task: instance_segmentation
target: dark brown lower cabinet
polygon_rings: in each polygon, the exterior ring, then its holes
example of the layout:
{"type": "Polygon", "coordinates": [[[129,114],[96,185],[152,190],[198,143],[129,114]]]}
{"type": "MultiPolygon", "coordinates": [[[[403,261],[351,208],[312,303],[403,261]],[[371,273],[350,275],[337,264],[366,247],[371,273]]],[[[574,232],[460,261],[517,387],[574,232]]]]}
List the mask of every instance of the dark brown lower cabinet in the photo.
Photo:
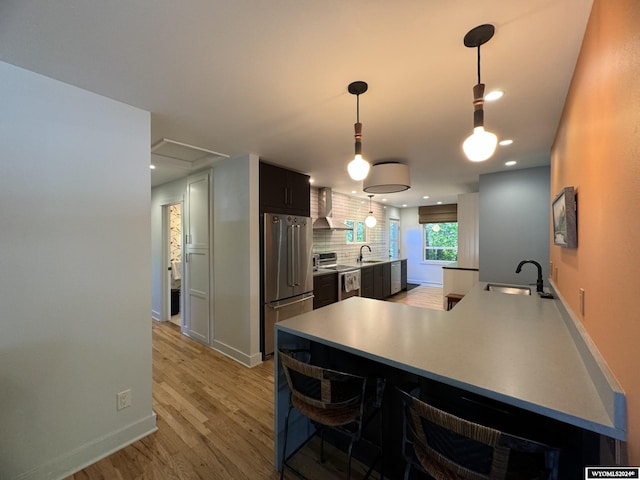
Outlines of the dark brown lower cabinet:
{"type": "MultiPolygon", "coordinates": [[[[383,300],[391,295],[391,263],[387,262],[374,265],[361,266],[361,289],[360,296],[367,298],[371,298],[383,300]]],[[[406,290],[407,286],[407,260],[401,260],[401,286],[402,290],[406,290]]],[[[317,296],[314,300],[314,308],[320,308],[315,305],[323,303],[318,297],[320,294],[316,285],[316,279],[325,277],[326,276],[314,277],[314,294],[317,296]]],[[[336,279],[336,293],[337,291],[337,277],[336,279]]],[[[337,299],[328,303],[333,303],[337,299]]]]}
{"type": "Polygon", "coordinates": [[[391,263],[385,263],[380,266],[382,270],[381,276],[382,274],[382,299],[388,298],[391,294],[391,263]]]}
{"type": "Polygon", "coordinates": [[[366,267],[361,267],[361,296],[368,298],[374,298],[374,266],[370,266],[366,267]]]}
{"type": "Polygon", "coordinates": [[[338,301],[338,276],[336,272],[314,276],[313,280],[314,286],[314,291],[313,308],[316,309],[334,303],[338,301]]]}
{"type": "Polygon", "coordinates": [[[391,263],[384,263],[373,266],[374,290],[374,294],[373,298],[382,300],[391,295],[391,263]]]}
{"type": "Polygon", "coordinates": [[[401,260],[401,290],[407,290],[407,260],[405,259],[406,260],[401,260]]]}

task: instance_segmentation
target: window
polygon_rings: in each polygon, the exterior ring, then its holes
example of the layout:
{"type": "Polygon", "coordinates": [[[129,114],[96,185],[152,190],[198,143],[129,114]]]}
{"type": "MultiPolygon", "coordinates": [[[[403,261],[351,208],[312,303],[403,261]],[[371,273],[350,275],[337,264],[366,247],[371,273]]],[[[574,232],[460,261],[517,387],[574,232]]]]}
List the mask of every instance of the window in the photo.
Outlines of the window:
{"type": "Polygon", "coordinates": [[[458,226],[457,222],[441,222],[437,223],[428,223],[424,224],[424,261],[439,261],[450,262],[457,261],[458,239],[458,226]]]}
{"type": "Polygon", "coordinates": [[[363,220],[346,220],[345,223],[352,229],[346,231],[346,243],[366,243],[366,231],[365,224],[363,220]]]}
{"type": "Polygon", "coordinates": [[[391,258],[397,258],[399,255],[399,224],[398,220],[390,219],[389,242],[389,254],[391,258]]]}

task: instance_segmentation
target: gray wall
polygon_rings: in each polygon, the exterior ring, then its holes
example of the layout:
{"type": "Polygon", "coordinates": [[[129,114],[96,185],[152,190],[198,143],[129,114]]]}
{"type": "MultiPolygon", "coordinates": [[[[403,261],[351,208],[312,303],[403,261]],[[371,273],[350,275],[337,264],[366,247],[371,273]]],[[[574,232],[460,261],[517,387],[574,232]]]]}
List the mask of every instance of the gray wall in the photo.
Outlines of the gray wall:
{"type": "Polygon", "coordinates": [[[541,264],[545,283],[549,272],[550,190],[550,171],[548,166],[482,175],[479,182],[480,203],[479,208],[479,272],[481,281],[489,281],[520,284],[535,283],[537,275],[535,266],[527,264],[519,275],[514,272],[520,260],[533,259],[541,264]]]}

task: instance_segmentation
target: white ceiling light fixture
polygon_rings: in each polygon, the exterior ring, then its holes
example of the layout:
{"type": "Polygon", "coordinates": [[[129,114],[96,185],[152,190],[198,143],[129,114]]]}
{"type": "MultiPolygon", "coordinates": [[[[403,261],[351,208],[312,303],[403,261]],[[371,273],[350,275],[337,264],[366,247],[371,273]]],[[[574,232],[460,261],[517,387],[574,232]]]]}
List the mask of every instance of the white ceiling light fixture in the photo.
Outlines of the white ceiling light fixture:
{"type": "Polygon", "coordinates": [[[361,143],[362,137],[362,125],[359,120],[359,96],[367,91],[368,87],[368,83],[361,81],[356,81],[349,84],[348,89],[349,93],[356,95],[357,101],[357,120],[354,126],[355,132],[355,155],[353,160],[349,163],[347,168],[349,174],[352,179],[357,181],[366,178],[369,172],[370,166],[369,162],[362,158],[362,147],[361,143]]]}
{"type": "Polygon", "coordinates": [[[508,146],[514,143],[512,139],[506,139],[499,142],[500,147],[501,146],[508,146]]]}
{"type": "Polygon", "coordinates": [[[397,162],[382,162],[373,165],[370,170],[369,175],[363,180],[363,190],[368,193],[381,194],[393,193],[408,190],[410,187],[410,178],[408,165],[397,162]]]}
{"type": "Polygon", "coordinates": [[[370,228],[374,228],[377,223],[376,219],[373,215],[371,204],[371,198],[375,195],[368,195],[369,197],[369,202],[370,206],[369,213],[365,220],[365,225],[370,228]]]}
{"type": "Polygon", "coordinates": [[[465,154],[470,161],[477,162],[484,161],[491,157],[495,151],[497,144],[497,139],[496,135],[484,130],[484,109],[483,111],[485,85],[481,83],[480,68],[480,46],[487,42],[493,37],[495,30],[494,26],[489,24],[485,24],[476,27],[468,32],[464,38],[464,45],[469,48],[477,48],[477,70],[478,82],[473,88],[474,102],[474,133],[466,139],[463,144],[463,149],[465,154]]]}

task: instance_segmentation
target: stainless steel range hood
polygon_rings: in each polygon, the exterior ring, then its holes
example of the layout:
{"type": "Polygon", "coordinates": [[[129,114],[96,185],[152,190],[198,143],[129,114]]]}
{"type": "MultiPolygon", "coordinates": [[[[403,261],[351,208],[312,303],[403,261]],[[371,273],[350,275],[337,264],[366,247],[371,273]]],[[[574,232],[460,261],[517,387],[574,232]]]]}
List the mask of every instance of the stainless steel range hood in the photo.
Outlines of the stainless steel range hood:
{"type": "Polygon", "coordinates": [[[348,230],[353,228],[349,226],[342,220],[337,220],[332,217],[332,190],[329,188],[320,188],[318,192],[318,218],[313,222],[313,230],[348,230]]]}

